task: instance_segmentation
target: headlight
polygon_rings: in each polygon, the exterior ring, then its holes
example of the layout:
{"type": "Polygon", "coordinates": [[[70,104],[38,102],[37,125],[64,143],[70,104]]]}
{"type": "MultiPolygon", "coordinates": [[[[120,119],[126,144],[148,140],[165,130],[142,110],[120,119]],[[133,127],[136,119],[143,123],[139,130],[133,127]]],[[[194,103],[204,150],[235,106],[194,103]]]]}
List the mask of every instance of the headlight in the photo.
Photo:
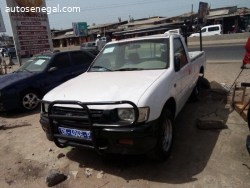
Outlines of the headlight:
{"type": "Polygon", "coordinates": [[[134,121],[135,117],[134,110],[132,109],[126,108],[128,109],[118,109],[118,116],[120,120],[130,121],[134,121]]]}
{"type": "MultiPolygon", "coordinates": [[[[122,109],[117,109],[118,116],[120,120],[130,121],[134,121],[135,120],[135,116],[134,109],[129,108],[126,108],[122,109]]],[[[137,122],[142,122],[147,121],[149,114],[149,109],[148,107],[144,107],[142,108],[138,108],[139,110],[139,116],[137,122]]]]}

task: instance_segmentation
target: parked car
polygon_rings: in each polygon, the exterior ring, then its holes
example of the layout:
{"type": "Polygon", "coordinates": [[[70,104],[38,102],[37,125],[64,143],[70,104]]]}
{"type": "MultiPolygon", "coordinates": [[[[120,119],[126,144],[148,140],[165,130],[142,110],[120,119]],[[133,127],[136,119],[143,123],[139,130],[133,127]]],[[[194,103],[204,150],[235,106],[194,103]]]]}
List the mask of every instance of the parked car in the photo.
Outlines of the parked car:
{"type": "Polygon", "coordinates": [[[10,58],[16,57],[16,51],[14,47],[9,47],[11,48],[7,48],[4,53],[4,57],[12,57],[10,58]]]}
{"type": "MultiPolygon", "coordinates": [[[[15,47],[9,47],[11,48],[6,48],[5,52],[4,53],[4,57],[7,57],[16,58],[16,52],[15,47]]],[[[22,58],[26,58],[34,56],[32,55],[34,54],[30,54],[28,55],[21,55],[22,58]]]]}
{"type": "MultiPolygon", "coordinates": [[[[217,25],[213,25],[202,27],[201,31],[202,35],[202,36],[206,36],[219,35],[223,34],[223,32],[222,25],[218,24],[217,25]]],[[[201,35],[198,33],[194,33],[189,36],[190,37],[197,37],[201,35]]]]}
{"type": "Polygon", "coordinates": [[[40,122],[46,134],[48,139],[53,141],[57,146],[62,148],[69,146],[92,149],[100,153],[139,154],[151,152],[155,159],[164,160],[170,155],[173,141],[174,120],[177,116],[189,98],[195,100],[199,91],[199,77],[204,74],[206,64],[205,51],[200,51],[188,52],[188,48],[181,35],[170,33],[165,34],[133,38],[108,43],[93,62],[86,74],[81,75],[57,87],[45,95],[42,101],[42,105],[40,117],[40,122]]]}
{"type": "Polygon", "coordinates": [[[21,66],[18,70],[14,72],[0,77],[0,111],[3,111],[12,109],[19,108],[25,111],[34,110],[38,105],[38,99],[44,97],[42,96],[55,87],[70,79],[75,77],[85,72],[88,68],[92,61],[94,60],[95,56],[87,52],[79,50],[77,51],[71,51],[54,53],[48,52],[42,53],[34,56],[21,66]]]}
{"type": "Polygon", "coordinates": [[[82,43],[80,47],[80,50],[88,51],[89,52],[93,54],[93,55],[97,55],[98,53],[98,51],[95,45],[95,42],[84,42],[86,43],[82,43]]]}

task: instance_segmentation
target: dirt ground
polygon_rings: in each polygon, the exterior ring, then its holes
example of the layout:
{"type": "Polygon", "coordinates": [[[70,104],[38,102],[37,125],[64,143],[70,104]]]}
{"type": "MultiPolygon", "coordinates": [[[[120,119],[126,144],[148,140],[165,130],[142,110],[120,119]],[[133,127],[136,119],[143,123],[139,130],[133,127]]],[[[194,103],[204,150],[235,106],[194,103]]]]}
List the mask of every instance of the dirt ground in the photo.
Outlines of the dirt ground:
{"type": "MultiPolygon", "coordinates": [[[[189,188],[219,187],[246,188],[250,187],[250,157],[247,152],[245,145],[246,137],[248,133],[247,123],[234,111],[229,107],[230,100],[223,103],[219,109],[218,114],[225,119],[226,125],[224,129],[210,130],[201,130],[197,128],[196,123],[197,119],[206,113],[213,112],[223,96],[219,92],[203,89],[199,99],[196,103],[187,103],[175,121],[176,128],[172,155],[166,162],[162,163],[155,162],[148,159],[144,155],[136,156],[114,156],[108,160],[103,160],[96,152],[84,150],[68,148],[62,149],[56,147],[53,142],[47,141],[46,137],[39,124],[39,110],[32,113],[23,113],[19,111],[3,112],[0,113],[0,125],[5,126],[0,128],[0,187],[47,187],[45,183],[45,179],[47,172],[51,169],[58,169],[69,177],[68,179],[54,187],[71,188],[75,187],[92,188],[115,188],[128,187],[155,188],[182,187],[189,188]],[[84,174],[87,168],[91,169],[93,173],[88,177],[84,174]],[[102,171],[104,172],[103,178],[97,178],[98,173],[102,171]],[[66,156],[59,159],[56,157],[61,153],[66,156]]],[[[211,62],[207,64],[207,69],[205,75],[206,79],[211,83],[212,89],[216,88],[222,83],[230,86],[240,71],[240,62],[220,63],[211,62]]],[[[250,80],[249,70],[244,70],[238,81],[241,82],[246,82],[250,80]]]]}

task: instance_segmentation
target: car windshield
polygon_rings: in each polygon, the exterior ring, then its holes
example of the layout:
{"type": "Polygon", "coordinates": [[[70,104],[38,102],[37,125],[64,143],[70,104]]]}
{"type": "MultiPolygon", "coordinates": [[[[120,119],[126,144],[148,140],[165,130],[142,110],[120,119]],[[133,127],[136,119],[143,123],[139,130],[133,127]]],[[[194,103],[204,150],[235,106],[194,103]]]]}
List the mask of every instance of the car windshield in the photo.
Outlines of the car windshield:
{"type": "Polygon", "coordinates": [[[43,71],[46,67],[48,63],[51,58],[51,56],[48,56],[42,55],[40,56],[35,56],[31,58],[20,67],[17,71],[18,72],[39,72],[43,71]]]}
{"type": "Polygon", "coordinates": [[[15,48],[8,48],[8,51],[11,52],[15,52],[15,48]]]}
{"type": "Polygon", "coordinates": [[[164,39],[160,38],[161,39],[150,39],[138,40],[122,42],[114,44],[107,45],[102,51],[90,68],[88,72],[118,71],[127,71],[146,70],[165,69],[169,67],[169,40],[165,38],[164,39]]]}

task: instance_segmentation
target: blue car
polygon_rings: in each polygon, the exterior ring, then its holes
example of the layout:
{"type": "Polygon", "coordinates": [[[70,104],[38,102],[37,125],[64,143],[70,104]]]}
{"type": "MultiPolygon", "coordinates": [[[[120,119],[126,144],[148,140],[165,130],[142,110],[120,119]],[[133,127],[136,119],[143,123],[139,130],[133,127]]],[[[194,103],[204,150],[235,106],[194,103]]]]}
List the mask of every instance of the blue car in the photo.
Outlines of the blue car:
{"type": "Polygon", "coordinates": [[[50,52],[46,52],[36,55],[31,58],[16,71],[12,73],[2,76],[0,76],[0,111],[5,111],[7,110],[19,108],[24,111],[30,111],[36,109],[39,103],[39,99],[43,97],[47,92],[66,81],[75,77],[85,72],[93,61],[95,56],[85,51],[78,50],[76,51],[71,51],[55,53],[50,52]]]}

